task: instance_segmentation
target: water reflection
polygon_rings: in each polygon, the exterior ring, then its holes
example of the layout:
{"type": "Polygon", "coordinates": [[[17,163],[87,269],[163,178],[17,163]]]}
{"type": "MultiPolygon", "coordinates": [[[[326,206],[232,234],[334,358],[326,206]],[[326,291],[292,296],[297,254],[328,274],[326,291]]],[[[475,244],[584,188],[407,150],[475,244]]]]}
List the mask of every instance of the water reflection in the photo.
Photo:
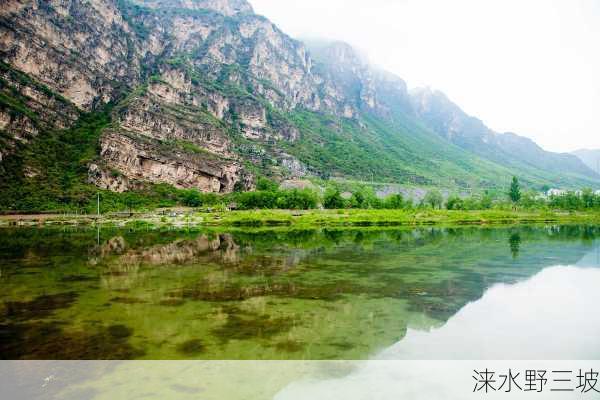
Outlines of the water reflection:
{"type": "MultiPolygon", "coordinates": [[[[378,354],[386,358],[425,358],[450,357],[458,352],[474,357],[491,354],[492,342],[479,343],[471,335],[477,333],[512,339],[506,343],[523,347],[544,331],[545,317],[578,323],[586,304],[598,300],[586,291],[596,279],[596,270],[590,269],[570,289],[559,286],[570,281],[564,277],[556,278],[553,265],[600,266],[597,255],[599,228],[591,226],[540,226],[513,228],[326,229],[320,230],[202,231],[58,230],[36,229],[4,230],[0,236],[0,302],[0,358],[288,359],[366,359],[378,354]],[[545,305],[535,302],[553,293],[545,305]],[[527,292],[537,294],[537,298],[525,298],[527,292]],[[512,318],[523,315],[523,321],[512,318]]],[[[549,325],[552,340],[573,339],[557,325],[549,325]]]]}
{"type": "MultiPolygon", "coordinates": [[[[498,284],[487,290],[482,298],[468,304],[441,326],[430,329],[408,327],[405,337],[393,345],[377,354],[371,361],[356,363],[353,370],[341,376],[329,377],[324,374],[315,374],[292,381],[275,395],[275,399],[362,399],[366,398],[389,399],[405,398],[430,400],[435,399],[506,398],[530,398],[532,393],[516,389],[506,394],[506,389],[485,393],[473,393],[473,381],[468,380],[475,368],[492,370],[498,380],[492,385],[497,389],[502,383],[501,374],[512,370],[523,388],[525,371],[533,368],[545,372],[547,380],[545,390],[534,395],[544,399],[598,398],[598,393],[591,390],[583,395],[576,378],[578,371],[598,371],[597,362],[587,362],[581,360],[598,360],[600,356],[600,314],[596,312],[600,299],[600,269],[581,267],[598,266],[598,247],[586,254],[576,266],[557,266],[545,269],[524,281],[512,284],[498,284]],[[566,388],[573,391],[552,391],[551,388],[566,388]],[[557,370],[566,374],[552,375],[557,370]],[[564,380],[557,384],[552,378],[564,380]]],[[[335,369],[336,365],[328,363],[327,368],[335,369]]]]}
{"type": "MultiPolygon", "coordinates": [[[[379,354],[376,358],[413,360],[418,359],[464,359],[517,360],[600,359],[600,313],[595,312],[600,301],[600,269],[558,266],[545,269],[528,280],[510,285],[498,284],[487,290],[481,299],[468,304],[446,322],[443,326],[429,330],[408,328],[405,338],[379,354]]],[[[594,249],[590,254],[597,254],[594,249]]]]}
{"type": "Polygon", "coordinates": [[[519,233],[514,233],[509,237],[510,250],[513,258],[517,258],[519,254],[520,246],[521,242],[521,238],[519,233]]]}

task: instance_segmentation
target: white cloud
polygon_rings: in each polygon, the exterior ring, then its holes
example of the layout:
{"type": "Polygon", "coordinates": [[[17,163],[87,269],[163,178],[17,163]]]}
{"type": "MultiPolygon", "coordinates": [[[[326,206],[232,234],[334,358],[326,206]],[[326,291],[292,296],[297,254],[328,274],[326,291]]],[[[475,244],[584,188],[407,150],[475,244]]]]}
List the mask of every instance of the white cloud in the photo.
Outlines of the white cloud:
{"type": "Polygon", "coordinates": [[[483,119],[493,130],[514,132],[530,137],[549,150],[568,151],[581,147],[600,148],[600,9],[600,0],[501,0],[491,1],[469,0],[370,0],[250,0],[257,13],[267,16],[286,32],[295,37],[320,37],[345,40],[367,53],[374,64],[382,66],[404,78],[410,86],[428,85],[443,91],[469,113],[483,119]]]}

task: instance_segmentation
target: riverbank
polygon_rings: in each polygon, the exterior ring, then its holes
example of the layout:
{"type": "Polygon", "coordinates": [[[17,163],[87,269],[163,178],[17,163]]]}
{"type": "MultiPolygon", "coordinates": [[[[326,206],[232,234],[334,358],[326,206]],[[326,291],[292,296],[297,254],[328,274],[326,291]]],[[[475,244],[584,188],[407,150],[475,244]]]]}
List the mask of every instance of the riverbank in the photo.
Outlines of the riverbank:
{"type": "Polygon", "coordinates": [[[308,210],[304,211],[276,210],[210,212],[200,212],[194,209],[178,209],[153,212],[103,215],[68,215],[64,214],[12,215],[0,215],[0,227],[21,226],[84,225],[143,226],[159,228],[166,227],[211,227],[216,226],[241,227],[284,226],[302,227],[353,226],[409,226],[432,225],[497,225],[543,223],[600,223],[600,212],[559,212],[537,211],[503,211],[497,210],[475,211],[423,210],[308,210]]]}

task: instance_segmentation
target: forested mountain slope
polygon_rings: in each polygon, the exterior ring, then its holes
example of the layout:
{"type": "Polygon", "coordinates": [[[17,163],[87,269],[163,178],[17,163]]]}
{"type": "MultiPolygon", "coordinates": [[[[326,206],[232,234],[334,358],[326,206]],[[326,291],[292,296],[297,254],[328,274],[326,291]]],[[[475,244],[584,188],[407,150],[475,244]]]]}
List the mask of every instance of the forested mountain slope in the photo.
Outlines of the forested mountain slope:
{"type": "Polygon", "coordinates": [[[529,185],[551,184],[572,187],[597,184],[599,177],[576,159],[535,150],[535,159],[526,161],[505,143],[506,154],[489,156],[487,150],[467,146],[444,133],[445,121],[431,108],[416,107],[415,97],[400,78],[369,65],[344,43],[329,43],[309,51],[302,42],[292,39],[265,18],[255,14],[245,0],[73,0],[32,1],[6,0],[0,12],[0,209],[18,209],[52,202],[86,204],[98,188],[119,192],[144,190],[158,183],[219,193],[252,189],[257,176],[264,175],[278,179],[303,176],[342,177],[400,183],[432,184],[450,187],[503,187],[514,173],[529,185]]]}
{"type": "Polygon", "coordinates": [[[526,171],[541,178],[558,182],[555,177],[562,176],[569,178],[595,179],[599,176],[572,154],[547,152],[530,139],[511,133],[498,133],[491,130],[478,119],[468,115],[442,93],[428,89],[418,89],[410,93],[414,112],[422,120],[433,130],[440,135],[458,146],[482,157],[500,164],[526,171]]]}

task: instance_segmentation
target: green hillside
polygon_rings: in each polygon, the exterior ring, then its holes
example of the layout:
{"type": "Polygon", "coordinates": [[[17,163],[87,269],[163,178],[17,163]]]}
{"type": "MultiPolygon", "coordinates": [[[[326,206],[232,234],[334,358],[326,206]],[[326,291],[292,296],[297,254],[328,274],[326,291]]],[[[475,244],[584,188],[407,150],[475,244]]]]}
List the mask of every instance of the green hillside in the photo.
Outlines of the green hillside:
{"type": "Polygon", "coordinates": [[[106,28],[101,8],[84,5],[69,10],[68,19],[53,7],[23,7],[0,14],[3,29],[11,33],[14,49],[33,47],[46,61],[42,69],[26,65],[29,75],[18,69],[21,61],[12,51],[0,54],[0,177],[0,211],[93,210],[97,192],[101,192],[107,209],[171,206],[182,203],[192,189],[226,196],[233,191],[251,190],[262,176],[277,181],[292,179],[315,179],[323,182],[330,178],[444,189],[450,192],[482,191],[504,192],[513,176],[518,176],[525,189],[600,187],[600,178],[573,156],[549,153],[517,136],[506,134],[488,147],[486,126],[476,124],[455,105],[440,96],[424,97],[433,106],[417,111],[403,79],[367,64],[347,43],[326,44],[312,55],[302,42],[292,39],[265,18],[249,12],[222,14],[217,10],[191,10],[179,2],[147,2],[119,0],[111,10],[114,26],[106,28]],[[52,37],[76,37],[89,34],[93,40],[69,43],[68,53],[52,37]],[[449,137],[457,115],[463,120],[459,138],[449,137]],[[32,31],[22,22],[34,14],[39,28],[32,31]],[[99,53],[106,57],[105,64],[95,62],[99,53]],[[182,33],[179,26],[190,26],[182,33]]]}
{"type": "MultiPolygon", "coordinates": [[[[519,168],[507,168],[473,155],[433,133],[408,116],[399,112],[391,119],[386,120],[367,113],[354,120],[299,109],[289,114],[277,114],[300,130],[300,138],[293,142],[281,141],[274,144],[257,144],[267,153],[282,150],[298,158],[320,177],[341,177],[357,180],[440,187],[455,190],[465,189],[504,188],[513,175],[518,175],[527,186],[536,188],[545,184],[553,184],[552,175],[523,165],[519,168]]],[[[99,139],[103,129],[111,126],[113,106],[109,106],[100,111],[84,114],[73,128],[64,130],[47,129],[25,144],[17,144],[17,150],[2,162],[2,178],[0,182],[0,210],[42,211],[68,208],[93,210],[97,188],[86,182],[88,164],[99,158],[99,139]]],[[[102,191],[105,204],[115,209],[176,204],[185,192],[166,185],[146,184],[144,189],[121,194],[102,191]]],[[[7,81],[0,81],[2,88],[2,107],[12,112],[35,116],[35,111],[27,108],[26,102],[11,94],[15,91],[7,81]]],[[[269,163],[249,163],[258,175],[271,176],[269,163]]],[[[581,187],[594,183],[587,180],[569,177],[568,184],[581,187]]],[[[242,140],[235,125],[229,127],[233,140],[242,140]]],[[[128,96],[114,107],[118,111],[133,98],[128,96]]],[[[184,142],[182,148],[194,148],[184,142]]],[[[8,137],[3,131],[1,137],[8,137]]]]}

